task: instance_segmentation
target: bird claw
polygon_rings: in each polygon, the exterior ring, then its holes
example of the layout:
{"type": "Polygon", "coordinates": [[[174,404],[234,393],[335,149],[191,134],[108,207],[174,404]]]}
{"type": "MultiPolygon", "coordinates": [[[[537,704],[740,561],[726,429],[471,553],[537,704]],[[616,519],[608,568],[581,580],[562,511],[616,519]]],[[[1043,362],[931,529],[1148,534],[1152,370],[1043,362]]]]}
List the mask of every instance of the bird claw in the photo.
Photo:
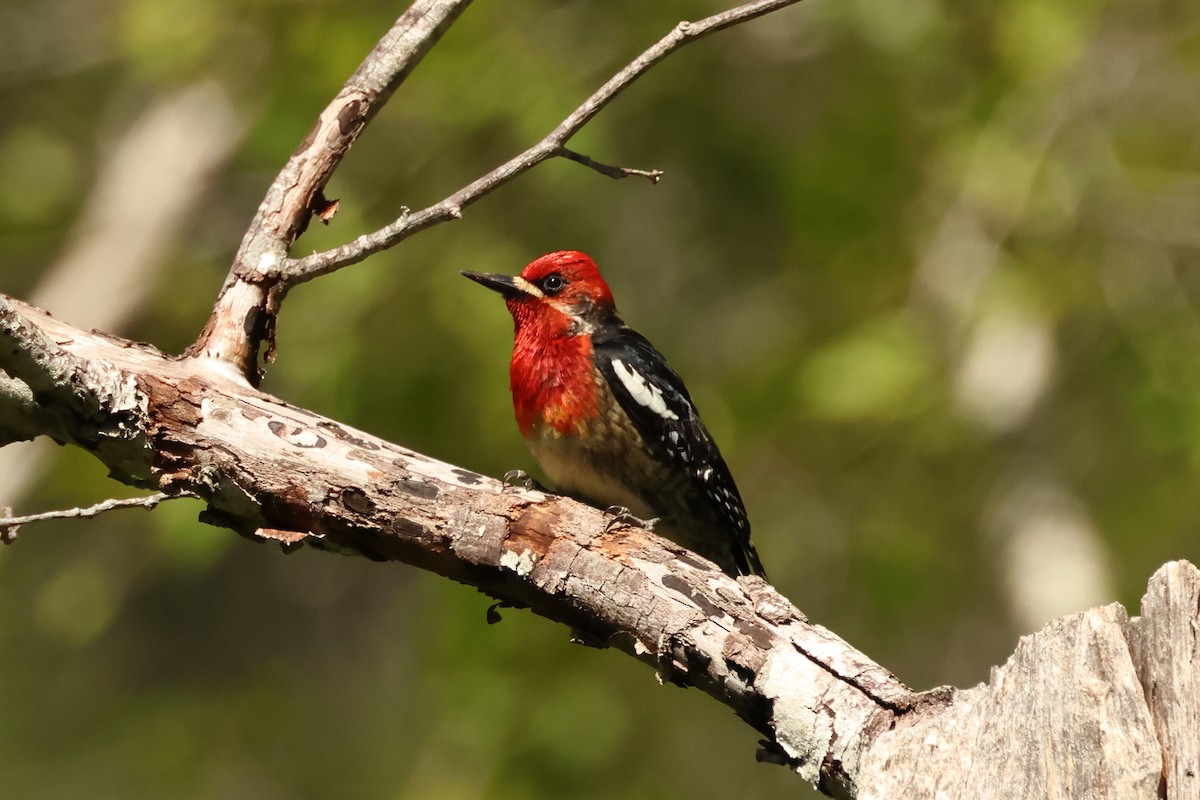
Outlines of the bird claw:
{"type": "Polygon", "coordinates": [[[507,487],[515,487],[532,491],[547,492],[546,488],[524,471],[519,469],[514,469],[506,472],[502,477],[502,483],[507,487]]]}
{"type": "Polygon", "coordinates": [[[622,506],[615,505],[607,508],[604,512],[612,517],[605,527],[605,531],[609,533],[613,528],[624,525],[643,528],[649,531],[653,531],[655,525],[659,522],[660,518],[642,519],[632,514],[629,508],[622,506]]]}

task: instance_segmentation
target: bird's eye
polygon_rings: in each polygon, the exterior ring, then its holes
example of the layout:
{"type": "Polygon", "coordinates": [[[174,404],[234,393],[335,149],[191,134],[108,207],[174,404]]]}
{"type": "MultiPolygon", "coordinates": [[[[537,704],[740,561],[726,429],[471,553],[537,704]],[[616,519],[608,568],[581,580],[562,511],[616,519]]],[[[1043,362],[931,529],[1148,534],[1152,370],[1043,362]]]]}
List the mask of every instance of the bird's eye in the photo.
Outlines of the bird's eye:
{"type": "Polygon", "coordinates": [[[548,295],[552,295],[561,291],[566,286],[566,281],[559,273],[553,273],[543,278],[540,284],[542,290],[548,295]]]}

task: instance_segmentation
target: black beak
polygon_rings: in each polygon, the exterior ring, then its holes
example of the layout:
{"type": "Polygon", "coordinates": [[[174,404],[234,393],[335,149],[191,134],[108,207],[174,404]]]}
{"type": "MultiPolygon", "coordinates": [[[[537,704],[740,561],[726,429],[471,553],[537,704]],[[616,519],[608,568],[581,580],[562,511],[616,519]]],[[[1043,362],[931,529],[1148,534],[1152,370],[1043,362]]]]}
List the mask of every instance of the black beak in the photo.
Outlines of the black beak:
{"type": "Polygon", "coordinates": [[[498,274],[480,273],[468,271],[460,271],[463,276],[499,293],[506,298],[522,296],[525,292],[516,285],[512,277],[498,274]]]}

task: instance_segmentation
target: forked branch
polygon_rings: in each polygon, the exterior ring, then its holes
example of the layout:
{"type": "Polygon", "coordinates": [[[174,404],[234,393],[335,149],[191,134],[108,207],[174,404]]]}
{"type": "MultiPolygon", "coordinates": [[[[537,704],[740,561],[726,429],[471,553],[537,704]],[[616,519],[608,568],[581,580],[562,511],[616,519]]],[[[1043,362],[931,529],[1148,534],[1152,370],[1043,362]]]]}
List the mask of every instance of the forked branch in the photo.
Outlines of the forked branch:
{"type": "Polygon", "coordinates": [[[254,385],[259,380],[258,355],[261,342],[267,340],[266,360],[272,360],[274,323],[282,298],[291,287],[360,261],[434,225],[461,218],[464,208],[549,158],[566,157],[615,178],[637,175],[656,181],[661,172],[609,166],[567,149],[565,144],[623,90],[659,62],[683,46],[715,32],[800,2],[796,0],[757,0],[695,22],[683,22],[612,77],[538,143],[438,203],[411,214],[406,208],[393,223],[336,248],[296,259],[287,258],[287,251],[324,203],[321,192],[350,145],[396,87],[467,5],[469,0],[418,0],[376,47],[324,113],[273,184],[246,235],[208,323],[187,354],[227,363],[254,385]]]}
{"type": "Polygon", "coordinates": [[[613,167],[567,149],[566,143],[623,91],[655,65],[685,45],[718,31],[794,4],[800,0],[758,0],[694,22],[681,22],[666,35],[624,67],[588,98],[538,143],[436,204],[414,213],[406,212],[388,226],[339,247],[297,259],[286,260],[281,268],[283,283],[290,287],[363,260],[373,254],[389,248],[412,235],[437,224],[461,218],[463,209],[506,183],[550,158],[564,157],[585,165],[613,178],[640,175],[656,182],[663,175],[660,171],[613,167]]]}
{"type": "Polygon", "coordinates": [[[274,321],[285,287],[279,287],[279,268],[292,244],[307,226],[314,211],[324,206],[322,190],[348,150],[374,115],[468,5],[471,0],[416,0],[369,54],[320,116],[273,182],[247,231],[207,324],[186,355],[213,360],[230,366],[252,384],[259,380],[258,353],[263,338],[267,340],[266,361],[272,358],[274,321]]]}

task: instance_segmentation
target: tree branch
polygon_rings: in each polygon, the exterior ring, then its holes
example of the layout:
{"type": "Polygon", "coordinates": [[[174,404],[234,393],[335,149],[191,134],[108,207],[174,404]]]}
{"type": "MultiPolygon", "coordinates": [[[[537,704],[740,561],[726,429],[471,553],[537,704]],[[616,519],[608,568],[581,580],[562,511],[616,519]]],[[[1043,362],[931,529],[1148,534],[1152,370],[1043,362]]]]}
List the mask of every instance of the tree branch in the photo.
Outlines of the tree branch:
{"type": "Polygon", "coordinates": [[[114,475],[131,482],[138,480],[127,467],[143,460],[142,445],[133,434],[134,421],[145,409],[132,381],[107,361],[78,357],[69,347],[75,336],[87,341],[103,341],[118,349],[137,350],[138,345],[95,333],[86,333],[54,321],[47,313],[0,294],[0,366],[9,379],[0,383],[0,433],[6,441],[28,439],[34,431],[51,436],[60,442],[73,441],[100,454],[113,465],[114,475]],[[26,414],[30,399],[36,401],[31,414],[26,414]]]}
{"type": "Polygon", "coordinates": [[[645,170],[608,165],[594,160],[588,156],[569,149],[562,146],[555,155],[574,161],[590,168],[606,176],[617,180],[632,176],[646,177],[652,184],[657,184],[664,174],[660,169],[645,170]]]}
{"type": "Polygon", "coordinates": [[[540,142],[440,202],[413,214],[406,209],[392,224],[337,248],[297,259],[287,258],[287,251],[307,225],[313,213],[326,207],[321,191],[344,154],[379,107],[465,8],[469,0],[418,0],[367,57],[321,117],[274,182],[246,234],[209,321],[186,355],[228,364],[254,386],[259,382],[258,351],[266,339],[265,361],[272,361],[275,318],[284,294],[294,286],[362,260],[436,224],[460,218],[465,207],[550,157],[568,157],[613,178],[639,174],[656,182],[661,172],[611,167],[567,150],[564,144],[616,96],[658,62],[686,44],[723,29],[799,2],[795,0],[757,0],[695,22],[683,22],[610,79],[540,142]]]}
{"type": "Polygon", "coordinates": [[[162,492],[142,497],[106,500],[88,507],[65,509],[22,516],[11,516],[11,509],[2,509],[3,513],[0,517],[0,542],[8,544],[13,541],[20,526],[32,523],[57,519],[91,518],[110,511],[125,508],[143,508],[149,510],[155,508],[160,503],[174,497],[195,496],[185,491],[173,495],[162,492]]]}
{"type": "Polygon", "coordinates": [[[46,340],[60,341],[78,370],[62,380],[89,383],[91,375],[114,370],[137,389],[140,413],[122,420],[142,459],[132,464],[126,451],[118,461],[87,432],[76,428],[69,441],[89,450],[129,482],[172,494],[192,492],[208,504],[201,518],[254,539],[407,562],[476,587],[498,599],[568,625],[589,643],[618,648],[655,668],[664,681],[698,687],[732,708],[766,739],[765,757],[796,768],[809,780],[835,786],[847,780],[832,764],[856,763],[866,730],[929,706],[929,700],[911,692],[885,670],[822,627],[810,624],[789,602],[759,578],[734,579],[683,548],[642,529],[622,527],[606,532],[607,516],[592,507],[537,491],[509,488],[493,479],[435,460],[270,397],[198,360],[175,360],[149,349],[77,330],[12,300],[11,309],[46,340]]]}
{"type": "Polygon", "coordinates": [[[48,415],[42,415],[41,408],[31,388],[24,382],[12,377],[0,369],[0,447],[15,442],[27,441],[45,433],[48,427],[48,415]]]}
{"type": "Polygon", "coordinates": [[[607,529],[604,513],[565,498],[517,488],[427,457],[263,394],[201,361],[171,359],[150,348],[72,328],[16,301],[7,301],[4,317],[35,348],[52,341],[65,357],[55,398],[104,396],[109,373],[135,389],[134,412],[114,412],[101,403],[89,424],[77,424],[63,439],[92,451],[123,480],[171,494],[194,493],[208,504],[200,518],[261,542],[313,547],[415,564],[568,626],[589,644],[618,648],[654,668],[663,681],[698,688],[728,706],[764,737],[761,759],[786,765],[832,796],[930,798],[1086,797],[1119,799],[1185,796],[1195,787],[1195,726],[1200,717],[1200,655],[1193,632],[1200,623],[1200,571],[1185,562],[1165,566],[1151,581],[1139,620],[1114,605],[1063,618],[1023,642],[986,686],[914,693],[878,664],[802,614],[759,577],[731,578],[687,550],[638,528],[607,529]],[[132,445],[119,452],[106,445],[105,433],[120,427],[132,445]]]}
{"type": "Polygon", "coordinates": [[[89,399],[80,395],[80,387],[72,386],[67,380],[73,371],[81,368],[82,364],[61,349],[40,328],[26,320],[5,297],[0,296],[0,367],[19,379],[34,391],[55,395],[72,403],[89,399]]]}
{"type": "Polygon", "coordinates": [[[608,166],[566,149],[565,144],[620,93],[660,61],[687,44],[721,30],[794,4],[800,0],[758,0],[694,22],[681,22],[670,32],[628,64],[588,98],[541,141],[438,203],[414,213],[405,210],[398,219],[382,229],[362,236],[342,246],[301,258],[284,260],[281,269],[285,284],[290,287],[361,261],[373,254],[392,247],[412,235],[441,223],[462,218],[463,209],[525,172],[553,157],[565,157],[586,165],[610,177],[621,178],[631,175],[642,175],[655,182],[663,175],[659,170],[645,171],[608,166]]]}
{"type": "Polygon", "coordinates": [[[256,384],[260,377],[257,362],[260,343],[267,339],[266,361],[272,359],[274,319],[281,297],[277,273],[289,247],[307,226],[315,206],[321,206],[321,192],[341,160],[373,116],[468,5],[471,0],[416,0],[367,56],[331,103],[323,110],[311,130],[273,182],[244,237],[208,323],[186,354],[191,357],[210,359],[230,365],[247,380],[256,384]]]}

